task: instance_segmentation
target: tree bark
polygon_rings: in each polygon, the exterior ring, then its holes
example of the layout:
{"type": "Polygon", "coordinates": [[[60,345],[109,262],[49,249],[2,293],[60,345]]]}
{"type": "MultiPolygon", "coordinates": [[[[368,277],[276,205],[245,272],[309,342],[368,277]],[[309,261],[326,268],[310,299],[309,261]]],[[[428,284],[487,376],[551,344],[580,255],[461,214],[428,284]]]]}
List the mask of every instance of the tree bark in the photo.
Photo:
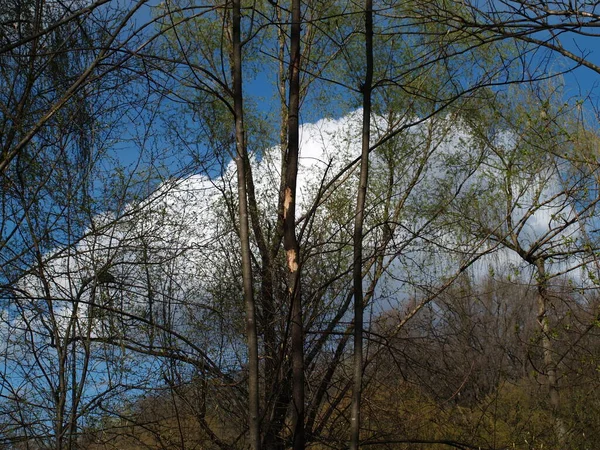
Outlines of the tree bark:
{"type": "Polygon", "coordinates": [[[249,168],[243,116],[243,98],[241,40],[241,0],[233,0],[232,23],[232,69],[234,110],[236,145],[236,162],[238,186],[238,205],[242,264],[243,287],[246,318],[246,329],[248,352],[248,367],[249,373],[248,388],[249,445],[252,450],[260,450],[259,407],[259,393],[258,380],[259,376],[258,357],[258,345],[255,312],[255,305],[252,278],[251,252],[249,238],[249,225],[246,184],[246,173],[249,168]]]}
{"type": "Polygon", "coordinates": [[[287,264],[288,276],[288,293],[291,309],[291,325],[290,329],[291,339],[292,375],[292,410],[293,450],[303,450],[305,446],[304,419],[304,339],[301,294],[299,248],[295,227],[296,191],[299,151],[299,116],[300,94],[300,53],[301,15],[300,0],[292,0],[291,10],[292,12],[290,38],[289,93],[288,128],[288,144],[285,161],[285,180],[283,214],[283,238],[287,264]]]}
{"type": "Polygon", "coordinates": [[[365,0],[365,46],[366,68],[365,80],[362,89],[363,116],[362,121],[362,140],[360,174],[355,215],[354,234],[354,249],[353,276],[354,298],[354,348],[353,389],[351,409],[351,436],[350,449],[355,450],[359,449],[360,439],[360,429],[361,421],[360,412],[362,388],[363,360],[363,321],[364,309],[362,265],[363,255],[363,229],[369,166],[369,155],[371,119],[371,96],[373,77],[373,25],[372,0],[365,0]]]}
{"type": "Polygon", "coordinates": [[[553,412],[556,437],[561,448],[564,448],[566,436],[566,427],[559,415],[560,411],[560,399],[557,375],[557,371],[551,334],[551,328],[548,319],[547,314],[549,299],[547,288],[547,275],[545,269],[545,263],[542,258],[538,258],[535,262],[537,273],[537,287],[538,293],[537,297],[538,311],[537,319],[541,330],[542,349],[544,361],[544,369],[547,379],[550,404],[553,412]]]}

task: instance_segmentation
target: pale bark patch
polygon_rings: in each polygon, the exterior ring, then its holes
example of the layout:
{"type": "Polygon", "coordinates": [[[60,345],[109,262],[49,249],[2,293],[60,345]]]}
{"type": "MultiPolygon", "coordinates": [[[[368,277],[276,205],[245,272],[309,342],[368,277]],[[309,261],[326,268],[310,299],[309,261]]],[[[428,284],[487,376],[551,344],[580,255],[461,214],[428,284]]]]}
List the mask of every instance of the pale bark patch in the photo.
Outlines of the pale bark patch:
{"type": "Polygon", "coordinates": [[[296,253],[294,249],[290,249],[289,251],[288,249],[286,253],[287,257],[287,264],[290,271],[291,272],[296,272],[298,269],[298,265],[296,255],[296,253]]]}
{"type": "Polygon", "coordinates": [[[287,215],[287,212],[293,200],[292,193],[291,189],[288,187],[286,187],[284,198],[284,209],[283,214],[285,219],[287,215]]]}

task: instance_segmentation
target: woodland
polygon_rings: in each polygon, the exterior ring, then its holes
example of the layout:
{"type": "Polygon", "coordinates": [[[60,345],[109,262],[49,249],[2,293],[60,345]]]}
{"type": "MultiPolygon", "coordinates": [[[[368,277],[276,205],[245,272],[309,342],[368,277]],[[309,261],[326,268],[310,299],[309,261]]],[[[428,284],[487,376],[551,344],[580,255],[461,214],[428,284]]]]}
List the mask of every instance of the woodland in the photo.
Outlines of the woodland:
{"type": "Polygon", "coordinates": [[[600,79],[600,14],[597,0],[133,0],[1,0],[0,11],[0,450],[285,449],[464,449],[578,450],[597,448],[600,437],[600,221],[596,211],[600,197],[600,117],[593,88],[600,79]]]}

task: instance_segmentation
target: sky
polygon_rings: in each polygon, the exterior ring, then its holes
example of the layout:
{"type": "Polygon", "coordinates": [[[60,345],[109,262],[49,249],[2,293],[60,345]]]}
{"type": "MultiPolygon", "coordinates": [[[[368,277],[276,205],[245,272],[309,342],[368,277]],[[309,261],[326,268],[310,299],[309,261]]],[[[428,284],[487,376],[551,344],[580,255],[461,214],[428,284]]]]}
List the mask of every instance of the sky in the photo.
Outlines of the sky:
{"type": "MultiPolygon", "coordinates": [[[[170,233],[172,249],[193,245],[198,247],[199,261],[185,260],[180,263],[182,273],[197,273],[186,265],[190,263],[199,265],[194,270],[210,272],[217,264],[200,267],[201,263],[218,257],[221,246],[220,238],[213,226],[220,221],[219,210],[210,206],[219,199],[213,188],[220,183],[226,184],[224,178],[217,176],[212,180],[197,176],[185,179],[173,195],[164,199],[168,204],[166,223],[141,223],[140,227],[150,227],[161,237],[170,232],[169,224],[184,225],[196,234],[190,235],[170,233]]],[[[308,209],[311,201],[312,188],[319,183],[330,161],[336,156],[335,164],[342,164],[336,145],[342,142],[337,133],[349,125],[348,118],[324,119],[319,108],[313,107],[303,113],[301,176],[299,187],[302,208],[308,209]]],[[[600,84],[600,74],[584,67],[580,67],[564,75],[568,95],[585,96],[591,93],[590,107],[595,105],[596,89],[600,84]]],[[[261,199],[277,199],[277,180],[272,169],[277,166],[277,152],[272,152],[273,159],[255,160],[258,189],[262,191],[261,199]]],[[[273,73],[262,72],[253,80],[248,80],[247,88],[253,97],[263,99],[258,102],[259,109],[268,112],[271,108],[273,73]]],[[[567,48],[584,48],[590,51],[589,60],[600,65],[599,39],[581,38],[576,42],[562,41],[567,48]]],[[[115,154],[123,164],[130,166],[132,170],[147,167],[135,165],[140,147],[124,145],[115,149],[115,154]]],[[[170,157],[164,163],[175,168],[186,162],[176,159],[177,149],[170,143],[162,141],[158,136],[145,151],[149,153],[161,151],[161,144],[170,147],[170,157]]],[[[518,265],[519,259],[507,250],[496,253],[493,262],[509,271],[512,264],[518,265]]],[[[537,231],[550,222],[552,211],[543,211],[543,216],[533,216],[531,222],[531,232],[537,231]]],[[[489,260],[483,262],[474,269],[483,277],[487,272],[486,265],[490,264],[489,260]]],[[[350,154],[344,156],[349,157],[358,150],[358,143],[353,141],[354,149],[345,148],[350,154]]],[[[5,372],[7,367],[0,366],[0,373],[5,372]]],[[[271,204],[270,211],[275,211],[271,204]]],[[[0,329],[0,334],[6,330],[0,329]]],[[[131,273],[132,278],[137,274],[131,273]]]]}
{"type": "MultiPolygon", "coordinates": [[[[575,68],[571,73],[565,75],[565,81],[568,92],[574,95],[586,97],[589,93],[594,97],[598,97],[598,89],[600,86],[600,74],[589,68],[583,66],[575,68]]],[[[600,37],[589,37],[572,35],[562,39],[564,48],[578,55],[586,55],[586,59],[595,65],[600,66],[600,37]]]]}
{"type": "MultiPolygon", "coordinates": [[[[55,260],[77,272],[71,277],[64,277],[74,284],[62,282],[59,278],[52,279],[52,288],[58,291],[57,299],[64,294],[67,304],[80,287],[81,280],[90,275],[79,270],[88,257],[96,258],[95,264],[101,266],[104,258],[114,257],[115,266],[111,269],[126,281],[126,285],[136,286],[126,299],[132,304],[145,307],[145,277],[140,275],[141,266],[130,263],[137,260],[135,250],[141,248],[140,242],[147,243],[143,251],[149,251],[152,262],[163,260],[169,263],[151,264],[158,272],[154,282],[160,284],[165,269],[165,281],[172,272],[177,278],[173,295],[177,299],[192,300],[194,306],[210,310],[210,294],[205,292],[217,280],[225,259],[223,252],[239,241],[230,228],[219,188],[225,188],[235,192],[235,167],[230,163],[223,176],[211,179],[198,175],[175,182],[162,184],[164,196],[158,190],[154,199],[150,198],[153,208],[147,216],[127,227],[125,232],[114,233],[109,229],[106,236],[93,235],[74,249],[80,252],[75,258],[81,258],[78,264],[64,264],[65,259],[55,260]],[[94,256],[89,250],[88,244],[99,250],[94,256]],[[125,237],[126,245],[122,246],[116,241],[125,237]],[[139,298],[135,289],[141,289],[139,298]]],[[[315,186],[324,178],[331,178],[347,160],[358,154],[360,147],[360,114],[337,119],[325,119],[301,126],[301,153],[299,186],[301,211],[309,209],[315,196],[315,186]]],[[[391,306],[402,306],[416,290],[422,275],[438,282],[456,270],[456,263],[445,253],[426,254],[416,246],[406,251],[406,260],[398,263],[398,273],[390,275],[390,280],[386,284],[387,293],[374,300],[379,311],[391,306]],[[397,274],[410,279],[407,269],[426,272],[414,274],[415,285],[404,284],[397,274]],[[410,263],[420,258],[424,264],[411,267],[410,263]]],[[[265,214],[276,214],[278,181],[276,172],[281,154],[272,148],[263,159],[253,161],[259,201],[264,207],[265,214]]],[[[521,271],[523,278],[531,274],[523,268],[522,261],[509,251],[500,251],[474,268],[475,276],[483,277],[490,273],[490,267],[502,278],[521,271]]],[[[331,211],[321,207],[312,239],[324,247],[329,244],[343,243],[348,237],[344,224],[350,221],[339,224],[326,215],[339,208],[334,205],[331,211]]],[[[525,233],[545,233],[553,213],[549,209],[531,217],[530,227],[525,233]]],[[[441,146],[438,153],[461,151],[460,145],[468,145],[468,140],[456,139],[461,127],[455,125],[453,134],[444,135],[445,146],[441,146]]],[[[354,189],[350,178],[346,190],[352,202],[354,189]]],[[[0,326],[0,336],[10,330],[6,321],[4,327],[0,326]]],[[[102,383],[102,362],[98,362],[99,379],[102,383]]],[[[69,316],[68,306],[57,312],[69,316]]],[[[8,369],[5,362],[0,368],[0,374],[8,369]]],[[[412,226],[409,216],[405,223],[406,229],[412,226]]],[[[7,377],[12,384],[22,381],[7,377]]],[[[236,314],[234,307],[227,313],[236,314]]],[[[311,260],[307,266],[319,263],[311,260]]],[[[20,368],[20,361],[13,361],[20,368]]],[[[235,361],[228,363],[234,368],[235,361]]],[[[222,325],[210,323],[217,328],[222,325]]]]}
{"type": "MultiPolygon", "coordinates": [[[[569,60],[554,53],[549,69],[558,71],[569,70],[564,76],[565,89],[565,97],[592,97],[587,103],[591,106],[596,104],[597,88],[600,84],[600,74],[586,67],[575,67],[572,71],[574,64],[569,60]]],[[[277,75],[268,71],[273,68],[265,65],[265,70],[257,73],[251,77],[246,75],[244,88],[247,93],[247,97],[252,97],[259,109],[267,113],[272,110],[275,90],[274,85],[277,75]]],[[[589,36],[573,33],[563,33],[560,38],[565,49],[579,55],[585,55],[587,60],[600,66],[600,37],[589,36]]],[[[305,102],[301,111],[301,123],[313,123],[327,116],[331,115],[332,111],[320,109],[318,103],[305,102]]],[[[135,17],[135,23],[139,25],[150,21],[155,7],[163,2],[157,0],[151,0],[139,10],[135,17]]]]}

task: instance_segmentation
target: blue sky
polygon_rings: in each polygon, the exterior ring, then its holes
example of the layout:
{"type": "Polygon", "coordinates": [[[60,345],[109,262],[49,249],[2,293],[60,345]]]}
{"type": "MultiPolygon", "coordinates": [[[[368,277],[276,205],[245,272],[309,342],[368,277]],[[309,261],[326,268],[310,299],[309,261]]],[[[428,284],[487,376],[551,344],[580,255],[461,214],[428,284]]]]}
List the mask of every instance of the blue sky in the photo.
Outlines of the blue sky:
{"type": "MultiPolygon", "coordinates": [[[[578,96],[586,96],[591,93],[592,97],[597,96],[597,90],[600,83],[600,74],[589,68],[581,66],[576,68],[569,74],[565,75],[565,80],[569,93],[578,96]]],[[[564,36],[561,42],[566,49],[579,56],[585,55],[585,58],[593,64],[600,66],[600,37],[591,37],[572,34],[564,36]]],[[[564,63],[571,67],[574,65],[569,60],[564,63]]]]}
{"type": "MultiPolygon", "coordinates": [[[[266,115],[271,112],[276,114],[279,106],[275,100],[276,91],[275,84],[277,75],[267,71],[272,67],[268,67],[265,71],[259,73],[252,79],[247,76],[245,80],[245,86],[247,101],[255,104],[266,115]]],[[[588,109],[592,109],[596,102],[596,89],[600,81],[600,75],[594,71],[585,67],[577,67],[563,76],[565,87],[565,94],[567,98],[591,96],[587,102],[588,109]]],[[[596,64],[600,65],[600,51],[596,50],[600,38],[582,36],[571,33],[566,33],[561,36],[561,41],[566,49],[578,55],[585,54],[587,59],[596,64]]],[[[301,112],[301,121],[305,123],[313,123],[327,115],[332,115],[331,107],[324,109],[313,101],[306,101],[301,112]]],[[[125,164],[134,166],[141,149],[122,143],[115,152],[117,158],[125,164]]],[[[573,62],[557,54],[552,54],[549,69],[554,70],[565,70],[574,66],[573,62]]],[[[142,7],[136,16],[136,23],[139,25],[150,20],[152,13],[152,5],[159,4],[158,0],[152,0],[146,6],[142,7]]],[[[178,154],[183,154],[174,147],[168,149],[171,154],[171,163],[173,167],[184,162],[183,159],[172,159],[178,154]]],[[[170,144],[166,142],[160,143],[153,144],[155,153],[161,147],[166,149],[170,144]]],[[[146,147],[145,152],[152,152],[146,147]]],[[[348,92],[347,96],[354,95],[348,92]]]]}

